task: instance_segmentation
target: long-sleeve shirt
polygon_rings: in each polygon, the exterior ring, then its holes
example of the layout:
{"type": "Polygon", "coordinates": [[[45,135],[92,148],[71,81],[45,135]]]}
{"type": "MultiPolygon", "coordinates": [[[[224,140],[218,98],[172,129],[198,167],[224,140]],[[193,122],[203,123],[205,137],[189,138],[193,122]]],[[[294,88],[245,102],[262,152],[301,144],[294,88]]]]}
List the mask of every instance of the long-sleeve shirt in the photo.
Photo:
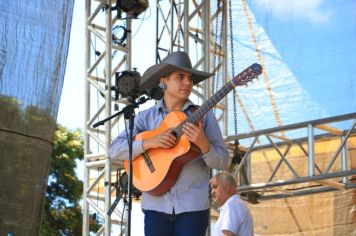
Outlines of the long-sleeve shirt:
{"type": "MultiPolygon", "coordinates": [[[[175,215],[184,212],[205,210],[209,208],[209,192],[210,168],[221,170],[227,170],[231,161],[224,143],[218,123],[213,112],[209,111],[205,116],[203,121],[204,131],[207,138],[211,145],[210,149],[207,153],[196,158],[184,165],[175,183],[170,190],[161,196],[153,196],[145,192],[142,193],[142,200],[141,207],[145,210],[152,210],[171,214],[174,208],[175,215]]],[[[152,130],[158,127],[168,113],[162,99],[156,105],[146,110],[139,112],[135,117],[134,123],[133,136],[144,131],[152,130]]],[[[123,130],[110,146],[109,155],[113,162],[129,159],[129,150],[127,136],[128,131],[123,130]]],[[[144,152],[142,145],[143,140],[134,140],[132,143],[132,154],[133,158],[144,152]]],[[[192,107],[196,106],[189,100],[184,105],[182,110],[188,117],[193,111],[192,107]]]]}

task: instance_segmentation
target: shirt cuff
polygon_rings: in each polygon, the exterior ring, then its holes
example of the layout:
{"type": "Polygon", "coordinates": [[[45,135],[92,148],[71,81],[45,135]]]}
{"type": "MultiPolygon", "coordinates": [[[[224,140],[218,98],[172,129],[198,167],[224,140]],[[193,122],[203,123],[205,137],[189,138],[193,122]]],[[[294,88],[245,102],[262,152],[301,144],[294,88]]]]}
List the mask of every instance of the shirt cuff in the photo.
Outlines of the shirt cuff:
{"type": "Polygon", "coordinates": [[[143,140],[136,140],[138,141],[133,141],[133,153],[135,157],[144,152],[143,145],[143,140]]]}
{"type": "Polygon", "coordinates": [[[202,157],[205,161],[206,160],[213,157],[214,156],[213,153],[213,149],[212,151],[213,147],[211,146],[208,152],[202,155],[202,157]]]}

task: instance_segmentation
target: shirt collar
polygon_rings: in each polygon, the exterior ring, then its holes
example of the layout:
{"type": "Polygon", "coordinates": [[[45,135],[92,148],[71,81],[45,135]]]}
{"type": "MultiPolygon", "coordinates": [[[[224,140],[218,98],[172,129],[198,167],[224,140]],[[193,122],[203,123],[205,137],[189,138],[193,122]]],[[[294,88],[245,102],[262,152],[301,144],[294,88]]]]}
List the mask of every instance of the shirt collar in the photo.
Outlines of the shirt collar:
{"type": "Polygon", "coordinates": [[[225,206],[229,203],[227,202],[234,201],[234,199],[238,199],[241,197],[237,194],[233,194],[235,195],[230,196],[220,208],[218,208],[219,211],[225,207],[223,206],[225,206]]]}
{"type": "MultiPolygon", "coordinates": [[[[168,113],[168,112],[167,108],[166,108],[162,97],[161,101],[160,99],[156,106],[157,108],[157,110],[159,110],[163,112],[168,113]]],[[[188,110],[191,106],[195,106],[192,101],[191,102],[188,98],[187,101],[184,103],[183,107],[183,111],[184,111],[188,110]]]]}

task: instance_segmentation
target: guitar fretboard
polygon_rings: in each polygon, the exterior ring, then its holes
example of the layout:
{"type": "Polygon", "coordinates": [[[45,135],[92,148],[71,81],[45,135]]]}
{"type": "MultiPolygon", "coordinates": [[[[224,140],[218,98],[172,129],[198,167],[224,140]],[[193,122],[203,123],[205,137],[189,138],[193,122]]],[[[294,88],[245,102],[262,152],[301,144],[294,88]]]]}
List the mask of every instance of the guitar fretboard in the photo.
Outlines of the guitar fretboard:
{"type": "Polygon", "coordinates": [[[201,106],[194,112],[189,116],[188,116],[186,120],[182,122],[176,127],[173,130],[173,131],[178,139],[182,134],[182,127],[186,122],[195,123],[202,117],[211,109],[231,91],[234,87],[244,85],[248,82],[260,75],[262,71],[262,67],[259,64],[255,63],[236,76],[230,81],[226,84],[215,94],[211,97],[201,106]]]}

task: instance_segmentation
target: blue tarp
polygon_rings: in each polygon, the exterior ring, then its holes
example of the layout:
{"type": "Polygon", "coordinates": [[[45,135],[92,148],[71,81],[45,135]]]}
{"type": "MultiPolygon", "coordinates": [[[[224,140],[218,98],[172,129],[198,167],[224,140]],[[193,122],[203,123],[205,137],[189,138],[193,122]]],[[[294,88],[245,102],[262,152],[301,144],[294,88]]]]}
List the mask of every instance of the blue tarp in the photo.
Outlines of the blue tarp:
{"type": "MultiPolygon", "coordinates": [[[[355,78],[356,68],[356,2],[351,0],[337,1],[324,1],[320,0],[300,1],[246,0],[248,1],[232,1],[235,65],[235,75],[254,62],[260,63],[264,67],[264,72],[260,77],[247,87],[238,87],[237,92],[242,101],[238,105],[238,133],[246,133],[252,131],[344,114],[356,112],[356,82],[355,78]]],[[[233,121],[233,112],[229,112],[230,120],[230,126],[234,126],[233,121]]],[[[234,135],[234,129],[229,129],[229,134],[234,135]]]]}

